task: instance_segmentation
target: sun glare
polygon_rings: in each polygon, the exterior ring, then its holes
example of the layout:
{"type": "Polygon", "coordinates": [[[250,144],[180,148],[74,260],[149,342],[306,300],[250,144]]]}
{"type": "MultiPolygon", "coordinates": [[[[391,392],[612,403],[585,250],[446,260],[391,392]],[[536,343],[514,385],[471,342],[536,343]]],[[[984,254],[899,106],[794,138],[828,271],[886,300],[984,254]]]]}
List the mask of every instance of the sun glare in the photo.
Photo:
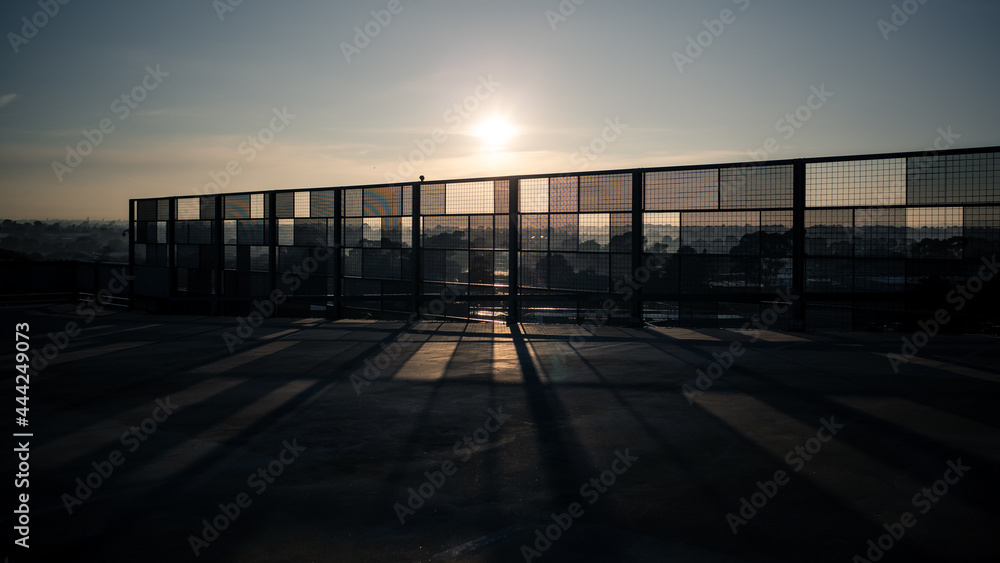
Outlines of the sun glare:
{"type": "Polygon", "coordinates": [[[493,118],[481,124],[477,130],[476,135],[482,139],[488,146],[495,148],[503,145],[513,137],[516,133],[515,128],[505,120],[501,118],[493,118]]]}

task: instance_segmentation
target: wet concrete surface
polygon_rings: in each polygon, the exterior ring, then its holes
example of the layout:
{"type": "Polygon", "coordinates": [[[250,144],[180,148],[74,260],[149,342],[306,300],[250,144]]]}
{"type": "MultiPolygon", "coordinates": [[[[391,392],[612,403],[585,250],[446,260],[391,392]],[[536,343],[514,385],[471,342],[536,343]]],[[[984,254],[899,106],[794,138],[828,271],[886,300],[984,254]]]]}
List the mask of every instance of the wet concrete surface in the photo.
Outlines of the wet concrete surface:
{"type": "MultiPolygon", "coordinates": [[[[126,312],[103,314],[88,322],[67,305],[0,310],[3,327],[28,322],[34,349],[59,341],[67,345],[30,380],[30,422],[30,448],[30,551],[8,544],[9,561],[516,561],[858,561],[995,561],[1000,549],[1000,471],[1000,338],[938,334],[896,373],[886,354],[901,354],[900,333],[799,333],[530,325],[424,322],[413,326],[392,322],[268,319],[250,334],[239,335],[235,318],[169,317],[126,312]],[[83,327],[76,336],[58,336],[71,321],[83,327]],[[225,333],[246,340],[229,352],[225,333]]],[[[13,374],[13,353],[1,357],[13,374]]]]}

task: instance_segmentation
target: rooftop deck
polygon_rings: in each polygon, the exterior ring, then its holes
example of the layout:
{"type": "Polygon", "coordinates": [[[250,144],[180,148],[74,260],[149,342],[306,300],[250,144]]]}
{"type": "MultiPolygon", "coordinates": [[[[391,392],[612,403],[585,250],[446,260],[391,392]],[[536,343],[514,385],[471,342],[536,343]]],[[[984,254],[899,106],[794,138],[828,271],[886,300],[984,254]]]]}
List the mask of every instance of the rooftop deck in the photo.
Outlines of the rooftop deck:
{"type": "Polygon", "coordinates": [[[85,327],[31,382],[31,550],[93,561],[188,561],[248,561],[820,561],[852,561],[909,512],[916,520],[892,546],[887,561],[987,561],[1000,552],[1000,485],[1000,415],[1000,338],[938,335],[895,374],[886,353],[900,354],[902,335],[887,333],[800,333],[705,330],[424,322],[408,328],[404,323],[268,319],[230,353],[223,334],[236,334],[236,320],[226,317],[168,317],[122,312],[100,315],[88,324],[67,305],[0,310],[5,326],[30,322],[33,347],[40,348],[71,321],[85,327]],[[110,468],[111,475],[90,478],[90,494],[76,481],[110,468]],[[219,516],[244,501],[237,517],[219,516]],[[217,537],[204,523],[226,524],[217,537]],[[762,505],[740,513],[742,499],[762,505]],[[969,466],[960,477],[948,464],[969,466]],[[557,541],[538,541],[547,528],[557,541]],[[570,527],[554,529],[553,514],[570,527]]]}

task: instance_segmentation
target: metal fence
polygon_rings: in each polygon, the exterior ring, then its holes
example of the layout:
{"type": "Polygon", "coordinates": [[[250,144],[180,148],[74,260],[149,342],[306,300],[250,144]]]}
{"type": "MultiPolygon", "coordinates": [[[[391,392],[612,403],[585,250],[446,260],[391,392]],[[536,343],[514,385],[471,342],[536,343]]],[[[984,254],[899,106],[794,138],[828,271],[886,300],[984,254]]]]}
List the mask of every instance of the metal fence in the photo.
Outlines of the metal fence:
{"type": "Polygon", "coordinates": [[[91,300],[103,290],[108,290],[101,297],[114,306],[128,306],[126,286],[122,281],[129,268],[129,264],[105,262],[60,261],[21,261],[17,262],[0,262],[0,306],[10,306],[91,300]],[[116,293],[110,290],[119,287],[123,288],[116,293]]]}
{"type": "MultiPolygon", "coordinates": [[[[948,304],[949,288],[978,276],[984,263],[1000,250],[1000,147],[925,153],[857,156],[571,174],[518,176],[483,179],[130,200],[130,261],[136,277],[133,296],[136,306],[162,311],[238,314],[260,300],[280,296],[280,314],[408,318],[415,314],[489,321],[741,326],[755,317],[770,318],[769,327],[867,327],[914,323],[948,304]]],[[[972,307],[953,311],[963,326],[997,321],[999,291],[986,286],[972,307]]]]}

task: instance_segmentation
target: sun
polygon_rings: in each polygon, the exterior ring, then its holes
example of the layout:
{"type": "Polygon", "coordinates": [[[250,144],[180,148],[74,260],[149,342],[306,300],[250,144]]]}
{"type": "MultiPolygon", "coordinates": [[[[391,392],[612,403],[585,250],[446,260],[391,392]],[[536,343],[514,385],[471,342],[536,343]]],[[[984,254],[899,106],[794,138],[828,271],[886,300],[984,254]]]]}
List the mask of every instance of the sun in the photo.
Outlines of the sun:
{"type": "Polygon", "coordinates": [[[516,134],[516,128],[505,119],[498,117],[494,117],[480,124],[476,131],[476,135],[492,148],[496,148],[502,146],[516,134]]]}

